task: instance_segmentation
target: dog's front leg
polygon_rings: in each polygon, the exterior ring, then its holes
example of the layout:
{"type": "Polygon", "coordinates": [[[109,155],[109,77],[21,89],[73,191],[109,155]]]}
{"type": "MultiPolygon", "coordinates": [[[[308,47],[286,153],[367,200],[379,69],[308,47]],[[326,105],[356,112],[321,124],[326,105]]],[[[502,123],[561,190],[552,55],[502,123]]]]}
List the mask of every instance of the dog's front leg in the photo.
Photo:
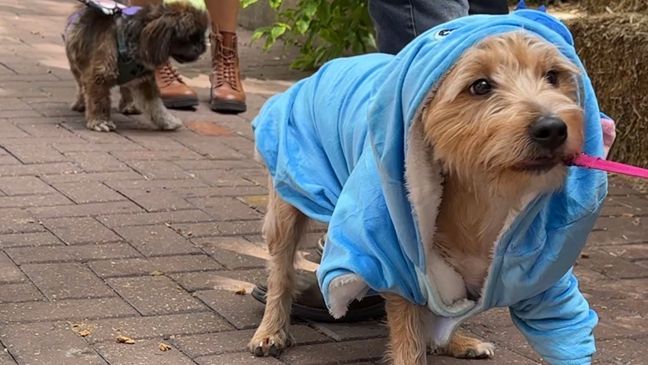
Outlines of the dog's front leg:
{"type": "Polygon", "coordinates": [[[136,92],[135,95],[139,105],[143,106],[145,110],[149,115],[154,125],[163,130],[174,130],[182,126],[182,122],[167,110],[160,97],[159,91],[153,76],[149,76],[143,80],[134,88],[136,92]]]}
{"type": "Polygon", "coordinates": [[[270,190],[268,205],[263,228],[263,233],[270,255],[268,285],[265,310],[262,321],[248,345],[251,352],[256,356],[278,356],[283,349],[291,345],[292,339],[288,331],[290,319],[292,299],[295,288],[295,272],[294,261],[299,242],[307,219],[300,211],[282,200],[274,190],[271,180],[268,185],[270,190]]]}
{"type": "Polygon", "coordinates": [[[111,106],[110,91],[110,87],[98,78],[94,80],[87,80],[83,84],[83,90],[85,93],[85,108],[86,124],[87,128],[93,130],[101,132],[108,132],[113,130],[116,128],[114,123],[110,119],[110,110],[111,106]]]}
{"type": "Polygon", "coordinates": [[[389,294],[385,295],[387,318],[390,335],[390,342],[387,356],[391,359],[393,365],[423,365],[427,364],[426,353],[427,355],[427,337],[425,327],[425,314],[426,308],[412,303],[397,295],[389,294]]]}

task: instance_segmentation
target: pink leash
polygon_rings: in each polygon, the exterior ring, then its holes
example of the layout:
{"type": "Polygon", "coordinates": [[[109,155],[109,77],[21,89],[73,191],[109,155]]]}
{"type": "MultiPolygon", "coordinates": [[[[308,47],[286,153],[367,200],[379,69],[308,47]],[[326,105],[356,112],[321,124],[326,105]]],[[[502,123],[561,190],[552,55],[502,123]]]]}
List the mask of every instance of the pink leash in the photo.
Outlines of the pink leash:
{"type": "Polygon", "coordinates": [[[581,167],[600,170],[608,172],[648,179],[648,169],[645,169],[621,163],[605,160],[601,158],[591,156],[581,153],[581,154],[568,163],[568,164],[581,167]]]}

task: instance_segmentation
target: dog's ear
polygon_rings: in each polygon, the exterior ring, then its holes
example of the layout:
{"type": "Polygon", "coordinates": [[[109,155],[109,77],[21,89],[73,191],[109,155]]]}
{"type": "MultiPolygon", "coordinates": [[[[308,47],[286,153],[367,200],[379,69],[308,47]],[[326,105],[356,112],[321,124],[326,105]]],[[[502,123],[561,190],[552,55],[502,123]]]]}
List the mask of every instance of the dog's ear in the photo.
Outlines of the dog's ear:
{"type": "Polygon", "coordinates": [[[162,64],[169,59],[171,42],[177,20],[175,17],[166,15],[162,10],[160,15],[151,21],[144,27],[140,36],[140,46],[143,51],[143,57],[145,61],[157,66],[162,64]]]}

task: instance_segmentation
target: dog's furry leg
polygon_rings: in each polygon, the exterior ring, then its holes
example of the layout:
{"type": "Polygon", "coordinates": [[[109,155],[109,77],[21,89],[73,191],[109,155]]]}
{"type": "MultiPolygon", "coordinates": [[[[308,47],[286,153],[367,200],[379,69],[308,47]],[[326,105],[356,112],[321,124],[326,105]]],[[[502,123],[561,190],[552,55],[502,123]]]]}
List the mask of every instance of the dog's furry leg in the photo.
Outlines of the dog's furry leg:
{"type": "Polygon", "coordinates": [[[131,89],[128,87],[121,86],[120,91],[121,97],[119,105],[119,111],[123,114],[128,115],[141,114],[140,110],[137,106],[133,97],[131,89]]]}
{"type": "Polygon", "coordinates": [[[142,106],[149,115],[154,125],[163,130],[175,130],[183,125],[181,121],[167,110],[160,98],[159,91],[153,76],[151,76],[146,78],[135,87],[136,92],[135,95],[138,100],[138,104],[142,106]]]}
{"type": "Polygon", "coordinates": [[[110,109],[111,105],[110,92],[110,88],[101,82],[95,82],[95,80],[91,80],[88,82],[84,82],[83,89],[85,93],[86,119],[86,124],[87,128],[93,130],[101,132],[108,132],[113,130],[116,128],[114,123],[110,119],[110,109]]]}
{"type": "Polygon", "coordinates": [[[393,365],[423,365],[427,364],[426,353],[427,355],[427,337],[425,329],[425,312],[426,308],[412,303],[397,295],[390,294],[385,295],[386,303],[387,320],[390,334],[390,342],[387,357],[390,358],[393,365]]]}
{"type": "Polygon", "coordinates": [[[269,184],[270,192],[268,207],[263,228],[263,233],[271,256],[269,264],[268,290],[264,315],[261,323],[248,345],[251,352],[257,356],[277,356],[286,347],[291,345],[292,339],[288,331],[292,299],[295,286],[295,273],[294,262],[295,254],[307,220],[306,216],[294,207],[283,201],[272,188],[271,180],[269,184]]]}
{"type": "Polygon", "coordinates": [[[437,353],[450,356],[457,358],[475,359],[490,358],[494,357],[494,345],[491,343],[485,342],[478,339],[466,336],[459,332],[455,332],[447,346],[437,349],[437,353]]]}
{"type": "Polygon", "coordinates": [[[74,102],[70,106],[71,111],[76,111],[82,113],[85,111],[85,95],[84,88],[80,79],[80,75],[78,70],[72,68],[72,72],[75,78],[77,84],[77,88],[74,102]]]}

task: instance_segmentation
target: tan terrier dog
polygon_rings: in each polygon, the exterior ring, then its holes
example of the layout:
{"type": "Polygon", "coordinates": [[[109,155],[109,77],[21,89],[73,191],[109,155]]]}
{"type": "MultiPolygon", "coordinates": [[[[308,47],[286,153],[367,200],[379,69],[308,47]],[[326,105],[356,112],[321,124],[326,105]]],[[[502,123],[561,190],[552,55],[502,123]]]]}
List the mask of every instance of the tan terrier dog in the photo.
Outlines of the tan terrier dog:
{"type": "MultiPolygon", "coordinates": [[[[465,285],[449,288],[454,283],[441,281],[441,286],[448,285],[443,302],[452,303],[463,298],[479,300],[492,258],[493,247],[509,215],[523,208],[525,197],[559,189],[566,176],[567,169],[563,162],[581,151],[583,144],[583,112],[578,102],[578,69],[551,44],[538,37],[522,32],[512,32],[486,38],[466,51],[430,93],[412,128],[410,149],[434,150],[434,161],[407,161],[407,182],[418,181],[410,186],[410,198],[415,206],[425,208],[427,196],[426,189],[426,165],[439,164],[444,177],[443,198],[439,205],[433,244],[435,249],[462,278],[465,285]]],[[[300,210],[283,200],[275,190],[272,179],[269,183],[270,197],[263,232],[270,254],[267,303],[263,320],[249,344],[249,349],[258,356],[275,355],[293,342],[288,331],[292,298],[295,290],[295,255],[308,218],[300,210]]],[[[429,341],[426,324],[430,313],[427,307],[415,304],[395,294],[385,294],[390,341],[388,354],[394,365],[427,364],[426,351],[429,341]]],[[[437,351],[456,357],[467,358],[492,357],[493,345],[455,332],[447,345],[437,351]]]]}
{"type": "MultiPolygon", "coordinates": [[[[445,298],[450,302],[465,297],[479,299],[491,261],[493,246],[511,212],[522,208],[525,196],[554,190],[560,187],[568,170],[563,163],[581,151],[583,142],[583,112],[577,101],[577,68],[563,57],[555,47],[537,38],[518,33],[488,39],[466,52],[445,79],[422,113],[419,130],[425,143],[434,146],[435,156],[445,175],[444,191],[438,214],[434,244],[443,257],[463,278],[467,293],[460,292],[453,298],[445,298]]],[[[427,309],[390,294],[386,304],[390,335],[391,354],[394,364],[425,364],[426,335],[424,326],[427,309]]],[[[460,358],[493,356],[493,345],[456,333],[446,348],[438,351],[460,358]]],[[[423,189],[411,191],[413,200],[425,200],[423,189]]]]}

